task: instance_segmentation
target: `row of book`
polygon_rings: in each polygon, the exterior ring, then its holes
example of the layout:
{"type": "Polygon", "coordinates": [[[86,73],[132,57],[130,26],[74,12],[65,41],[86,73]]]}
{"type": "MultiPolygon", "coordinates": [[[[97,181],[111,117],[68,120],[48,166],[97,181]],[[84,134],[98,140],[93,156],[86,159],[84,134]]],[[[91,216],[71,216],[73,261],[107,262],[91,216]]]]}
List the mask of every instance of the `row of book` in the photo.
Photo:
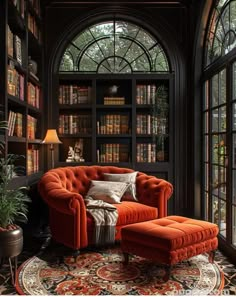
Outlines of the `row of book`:
{"type": "Polygon", "coordinates": [[[100,116],[100,120],[98,121],[97,122],[97,133],[100,134],[125,134],[129,133],[129,115],[117,114],[106,114],[108,115],[104,115],[100,116]]]}
{"type": "Polygon", "coordinates": [[[30,145],[27,151],[27,174],[29,175],[35,173],[39,171],[39,149],[38,147],[34,145],[30,145]]]}
{"type": "Polygon", "coordinates": [[[136,123],[136,133],[139,134],[149,134],[147,135],[154,134],[167,134],[167,119],[165,118],[160,118],[159,116],[155,116],[148,114],[137,114],[136,123]]]}
{"type": "Polygon", "coordinates": [[[144,84],[140,84],[136,86],[136,103],[139,104],[155,104],[156,98],[156,85],[154,84],[147,84],[149,85],[144,84]]]}
{"type": "Polygon", "coordinates": [[[28,90],[27,93],[27,102],[31,105],[37,108],[41,107],[40,106],[40,89],[39,87],[35,85],[30,82],[28,82],[27,85],[28,90]]]}
{"type": "Polygon", "coordinates": [[[23,101],[24,99],[24,76],[21,74],[14,68],[13,69],[11,65],[8,65],[7,76],[7,82],[8,94],[18,97],[19,99],[23,101]]]}
{"type": "Polygon", "coordinates": [[[27,135],[28,139],[35,139],[36,137],[37,125],[37,121],[38,123],[37,119],[29,115],[27,115],[27,135]]]}
{"type": "Polygon", "coordinates": [[[59,134],[69,134],[86,133],[91,134],[92,130],[92,119],[91,115],[78,115],[72,114],[68,115],[62,114],[64,115],[59,115],[59,126],[58,130],[59,134]]]}
{"type": "Polygon", "coordinates": [[[138,143],[136,147],[136,161],[139,162],[144,162],[151,163],[165,160],[165,156],[164,151],[165,150],[157,151],[157,147],[155,143],[138,143]]]}
{"type": "Polygon", "coordinates": [[[13,58],[21,65],[22,65],[23,58],[22,55],[22,43],[21,39],[18,35],[14,35],[9,26],[8,24],[7,29],[7,39],[8,47],[7,45],[8,51],[8,55],[13,58]]]}
{"type": "Polygon", "coordinates": [[[42,38],[40,29],[39,28],[39,24],[38,26],[37,21],[35,17],[36,16],[34,16],[29,13],[28,16],[28,28],[38,41],[40,43],[42,42],[42,38]]]}
{"type": "Polygon", "coordinates": [[[91,103],[91,87],[89,86],[69,85],[60,85],[59,88],[59,95],[58,100],[59,104],[67,104],[71,105],[76,104],[87,104],[91,103]]]}
{"type": "Polygon", "coordinates": [[[18,112],[14,112],[11,110],[10,109],[8,116],[8,136],[13,136],[22,137],[23,135],[23,114],[22,114],[18,112]]]}
{"type": "Polygon", "coordinates": [[[107,143],[105,144],[101,144],[99,149],[97,149],[97,162],[104,163],[110,162],[114,163],[123,162],[128,162],[129,160],[129,147],[127,144],[111,143],[107,143]]]}
{"type": "MultiPolygon", "coordinates": [[[[11,110],[9,111],[8,120],[8,136],[13,136],[22,137],[23,135],[23,114],[11,110]]],[[[29,115],[27,115],[27,135],[28,139],[35,139],[37,126],[37,119],[29,115]]]]}

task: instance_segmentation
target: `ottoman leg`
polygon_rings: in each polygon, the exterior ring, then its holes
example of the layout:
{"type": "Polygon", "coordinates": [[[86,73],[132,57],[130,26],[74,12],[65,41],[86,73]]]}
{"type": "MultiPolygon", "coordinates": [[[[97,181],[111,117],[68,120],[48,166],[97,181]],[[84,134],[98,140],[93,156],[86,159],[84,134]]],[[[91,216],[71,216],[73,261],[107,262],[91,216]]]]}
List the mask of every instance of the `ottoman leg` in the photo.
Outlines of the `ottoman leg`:
{"type": "Polygon", "coordinates": [[[163,279],[166,283],[169,279],[171,272],[171,265],[167,265],[166,268],[166,273],[163,278],[163,279]]]}
{"type": "Polygon", "coordinates": [[[125,252],[123,252],[124,260],[123,264],[126,265],[128,265],[129,259],[129,254],[125,252]]]}
{"type": "Polygon", "coordinates": [[[214,262],[215,254],[215,250],[210,252],[209,253],[209,257],[208,258],[210,263],[213,263],[214,262]]]}

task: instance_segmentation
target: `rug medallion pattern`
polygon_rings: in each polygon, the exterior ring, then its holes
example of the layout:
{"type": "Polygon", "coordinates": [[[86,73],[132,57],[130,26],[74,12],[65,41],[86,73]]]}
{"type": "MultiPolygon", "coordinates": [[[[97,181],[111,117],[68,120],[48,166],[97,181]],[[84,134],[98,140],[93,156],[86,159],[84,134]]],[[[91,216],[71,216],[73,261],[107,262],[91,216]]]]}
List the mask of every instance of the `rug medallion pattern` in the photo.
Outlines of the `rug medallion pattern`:
{"type": "Polygon", "coordinates": [[[123,256],[119,248],[114,248],[98,251],[87,251],[76,257],[69,256],[53,259],[47,259],[47,257],[35,256],[31,258],[22,264],[19,271],[17,287],[18,294],[33,295],[187,295],[220,295],[222,289],[224,285],[224,277],[217,264],[213,264],[209,263],[207,255],[199,255],[181,263],[173,266],[170,278],[168,282],[164,282],[163,277],[166,273],[165,267],[156,264],[149,260],[136,256],[131,256],[129,265],[123,265],[123,256]]]}

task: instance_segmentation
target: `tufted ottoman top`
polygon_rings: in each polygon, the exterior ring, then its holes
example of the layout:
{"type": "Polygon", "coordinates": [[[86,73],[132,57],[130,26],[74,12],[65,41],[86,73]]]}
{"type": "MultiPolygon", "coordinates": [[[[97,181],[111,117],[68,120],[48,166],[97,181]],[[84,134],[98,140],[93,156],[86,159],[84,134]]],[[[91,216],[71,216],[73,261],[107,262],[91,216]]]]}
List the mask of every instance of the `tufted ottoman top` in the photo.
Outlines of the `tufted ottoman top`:
{"type": "Polygon", "coordinates": [[[180,216],[169,216],[164,218],[133,224],[122,228],[121,232],[122,240],[131,241],[138,244],[143,244],[144,242],[146,246],[157,248],[164,251],[166,250],[170,251],[189,246],[193,244],[199,243],[209,239],[215,238],[218,234],[219,230],[217,225],[206,221],[198,220],[180,216]]]}

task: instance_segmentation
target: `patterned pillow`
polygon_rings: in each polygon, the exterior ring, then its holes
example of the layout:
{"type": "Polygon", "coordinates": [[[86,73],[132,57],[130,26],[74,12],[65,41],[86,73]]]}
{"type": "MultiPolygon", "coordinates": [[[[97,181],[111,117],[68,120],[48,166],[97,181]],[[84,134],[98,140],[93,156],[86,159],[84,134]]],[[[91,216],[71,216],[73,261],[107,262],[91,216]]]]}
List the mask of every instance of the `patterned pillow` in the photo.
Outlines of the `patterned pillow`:
{"type": "Polygon", "coordinates": [[[122,182],[102,181],[91,180],[90,188],[89,189],[86,196],[89,196],[96,200],[103,200],[104,202],[111,203],[121,203],[121,199],[127,188],[127,183],[122,182]]]}
{"type": "Polygon", "coordinates": [[[121,200],[122,201],[136,201],[138,200],[136,196],[136,177],[138,173],[138,171],[137,171],[130,173],[118,174],[104,173],[104,179],[108,181],[116,181],[123,182],[127,183],[128,186],[121,200]]]}

